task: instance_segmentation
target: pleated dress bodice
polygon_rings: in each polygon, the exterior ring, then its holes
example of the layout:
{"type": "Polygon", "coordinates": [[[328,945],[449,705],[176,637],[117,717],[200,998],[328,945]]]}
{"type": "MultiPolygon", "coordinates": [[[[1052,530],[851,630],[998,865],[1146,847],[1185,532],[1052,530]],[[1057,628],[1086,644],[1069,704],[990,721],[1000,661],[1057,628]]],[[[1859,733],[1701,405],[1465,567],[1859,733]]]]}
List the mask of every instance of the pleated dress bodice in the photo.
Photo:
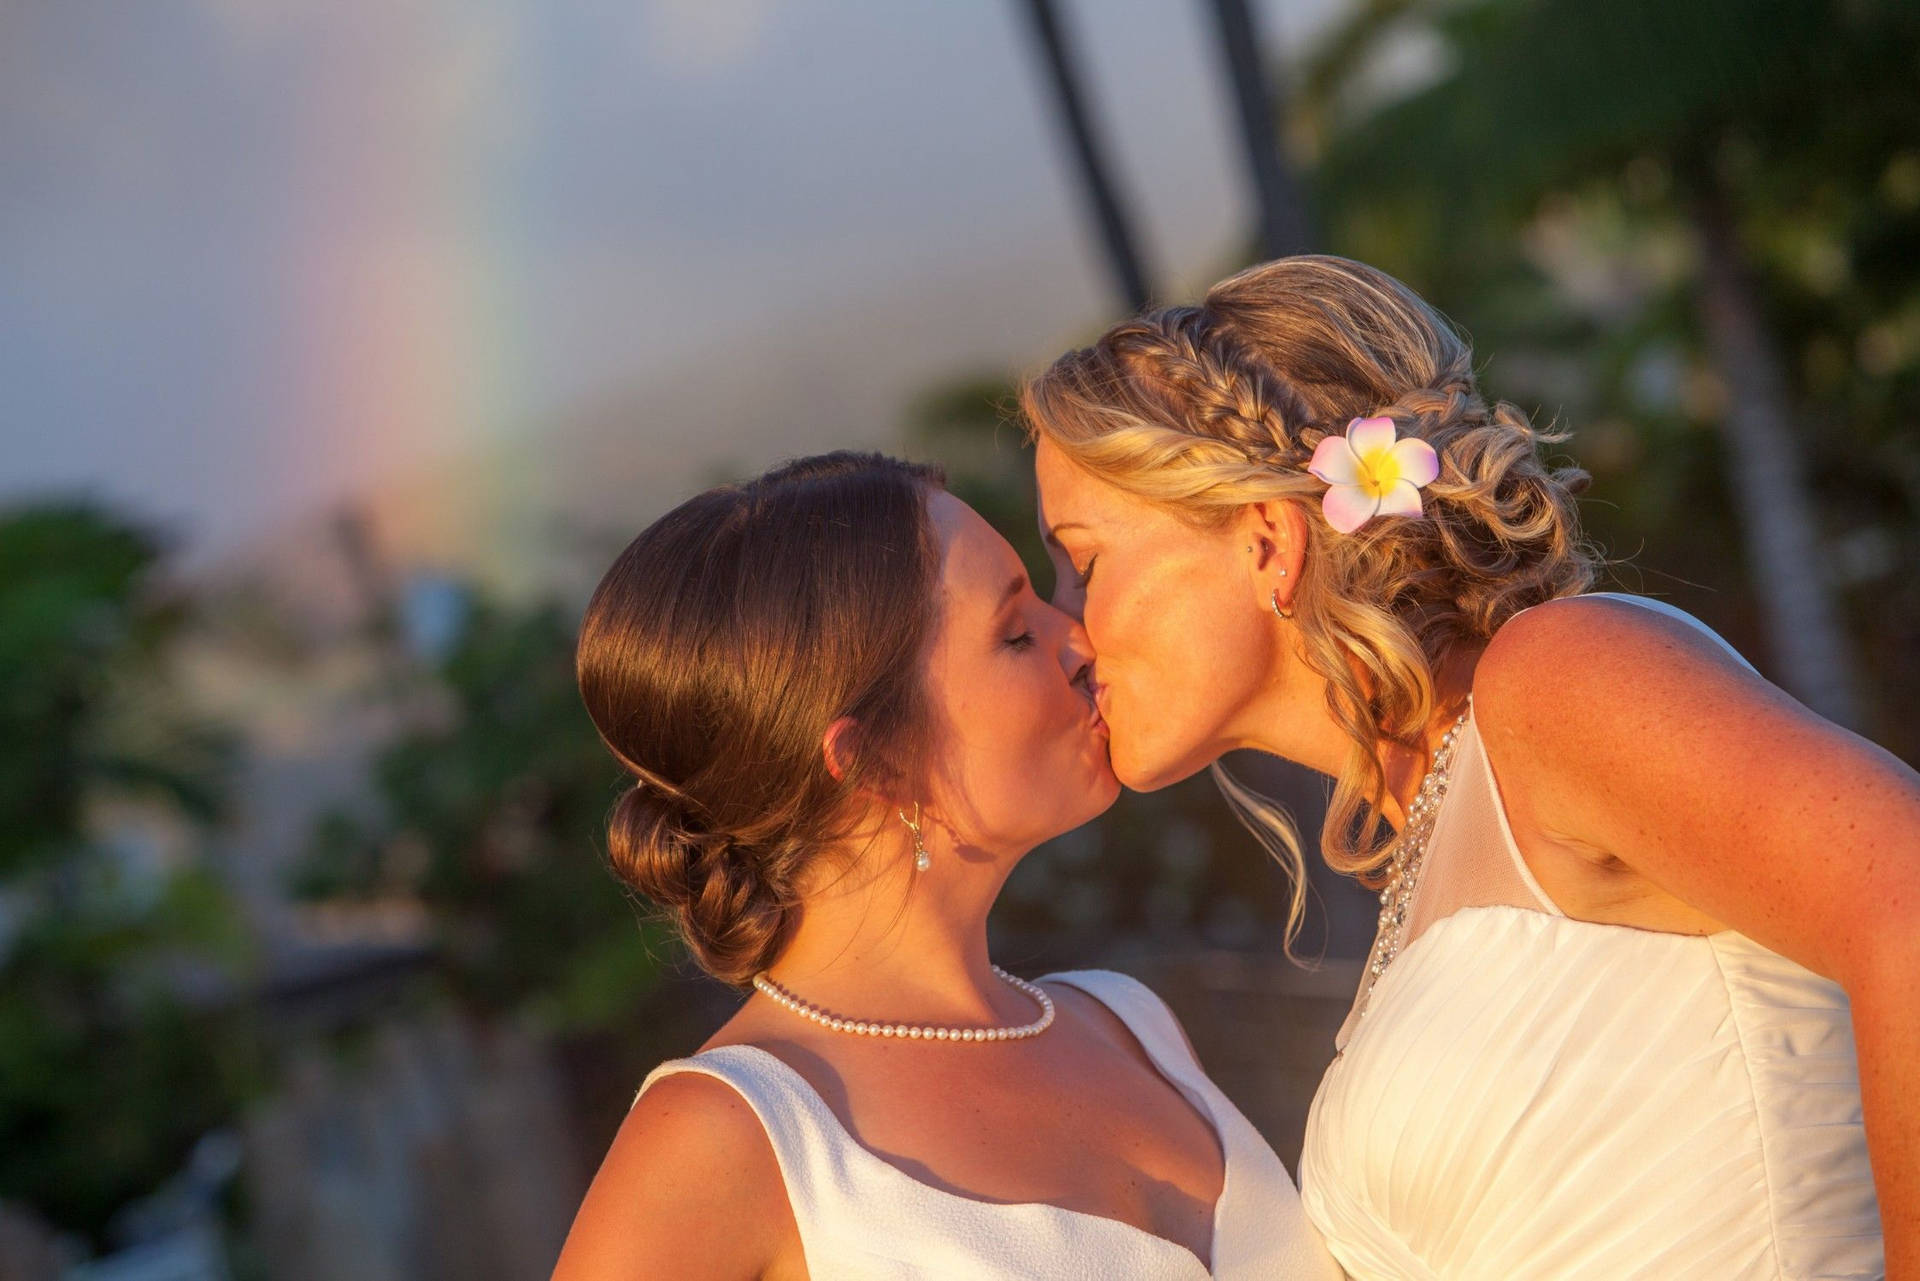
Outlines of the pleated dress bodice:
{"type": "Polygon", "coordinates": [[[1849,1004],[1839,986],[1732,930],[1698,937],[1567,918],[1537,885],[1515,843],[1471,713],[1456,744],[1451,786],[1435,822],[1405,944],[1340,1034],[1339,1051],[1312,1104],[1300,1166],[1303,1202],[1336,1259],[1356,1278],[1873,1278],[1885,1273],[1877,1208],[1866,1150],[1849,1004]]]}

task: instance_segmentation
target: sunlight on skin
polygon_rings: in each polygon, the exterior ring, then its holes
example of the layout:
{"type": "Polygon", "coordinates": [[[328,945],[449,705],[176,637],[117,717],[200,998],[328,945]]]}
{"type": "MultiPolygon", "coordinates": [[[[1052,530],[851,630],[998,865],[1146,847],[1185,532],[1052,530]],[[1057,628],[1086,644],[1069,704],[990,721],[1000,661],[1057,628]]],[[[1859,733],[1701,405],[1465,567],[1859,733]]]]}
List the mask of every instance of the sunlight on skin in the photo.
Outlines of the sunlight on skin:
{"type": "MultiPolygon", "coordinates": [[[[1104,813],[1120,790],[1106,757],[1108,732],[1084,684],[1092,652],[1082,627],[1036,595],[1013,548],[963,502],[936,492],[927,509],[942,550],[937,619],[923,662],[933,737],[928,784],[884,778],[856,797],[862,824],[841,851],[822,851],[802,892],[798,926],[768,973],[813,1006],[864,1022],[1013,1027],[1033,1020],[1035,1003],[991,972],[985,918],[1009,872],[1033,846],[1104,813]],[[919,873],[897,808],[921,801],[930,865],[919,873]]],[[[940,1042],[836,1033],[755,995],[701,1049],[748,1044],[781,1058],[824,1098],[856,1140],[922,1183],[988,1202],[1044,1202],[1124,1223],[1204,1255],[1225,1180],[1225,1159],[1206,1117],[1176,1094],[1094,1000],[1054,985],[1059,1018],[1044,1037],[958,1049],[940,1042]],[[1008,1132],[982,1117],[1039,1117],[1008,1132]]],[[[717,1231],[729,1257],[723,1274],[800,1275],[804,1269],[796,1223],[759,1122],[725,1086],[690,1076],[664,1080],[630,1112],[581,1210],[556,1277],[714,1274],[717,1231]]],[[[822,751],[832,772],[851,741],[844,717],[823,734],[822,751]]]]}
{"type": "Polygon", "coordinates": [[[1088,474],[1043,437],[1035,452],[1041,530],[1057,572],[1054,603],[1081,618],[1096,654],[1094,677],[1101,709],[1111,728],[1113,766],[1122,783],[1137,790],[1156,790],[1188,777],[1229,749],[1253,746],[1332,770],[1341,761],[1345,741],[1324,711],[1311,711],[1325,683],[1298,659],[1270,605],[1276,590],[1284,606],[1298,580],[1305,534],[1303,518],[1290,504],[1269,504],[1272,515],[1253,507],[1221,531],[1196,530],[1165,511],[1088,474]]]}
{"type": "MultiPolygon", "coordinates": [[[[1106,811],[1120,791],[1107,757],[1107,729],[1096,717],[1080,677],[1091,660],[1091,647],[1077,622],[1036,595],[1013,548],[963,501],[937,491],[927,505],[942,551],[938,622],[926,659],[926,686],[935,744],[928,785],[917,793],[867,798],[868,810],[845,856],[820,858],[805,887],[800,927],[779,960],[775,976],[827,1005],[836,997],[874,1017],[951,1022],[1024,1020],[1031,1012],[987,970],[985,919],[1007,876],[1031,848],[1106,811]],[[930,869],[914,873],[910,837],[895,811],[922,803],[930,869]]],[[[824,748],[832,761],[845,721],[831,728],[824,748]]]]}

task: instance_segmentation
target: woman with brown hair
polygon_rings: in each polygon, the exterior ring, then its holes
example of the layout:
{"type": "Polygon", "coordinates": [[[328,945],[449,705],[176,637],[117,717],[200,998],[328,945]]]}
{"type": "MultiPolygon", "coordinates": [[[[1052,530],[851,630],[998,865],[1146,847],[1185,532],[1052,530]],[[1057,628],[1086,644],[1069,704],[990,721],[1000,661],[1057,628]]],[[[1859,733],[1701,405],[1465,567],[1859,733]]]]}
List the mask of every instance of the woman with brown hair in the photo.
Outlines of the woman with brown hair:
{"type": "Polygon", "coordinates": [[[753,988],[742,1008],[694,1055],[649,1074],[583,1202],[554,1276],[565,1281],[642,1278],[1329,1278],[1341,1275],[1306,1222],[1288,1172],[1247,1121],[1205,1076],[1169,1010],[1141,984],[1111,971],[1073,971],[1026,983],[989,962],[985,918],[1008,873],[1031,848],[1104,812],[1119,791],[1085,679],[1090,653],[1079,626],[1036,597],[1012,548],[928,469],[868,454],[814,457],[692,499],[640,534],[607,573],[588,608],[577,653],[582,696],[606,744],[634,779],[612,816],[608,841],[616,873],[672,916],[694,957],[716,977],[753,988]]]}
{"type": "Polygon", "coordinates": [[[1060,359],[1024,389],[1047,538],[1062,581],[1053,599],[1082,620],[1096,653],[1094,684],[1122,784],[1157,789],[1212,765],[1230,801],[1294,870],[1297,920],[1303,856],[1287,818],[1217,768],[1224,751],[1256,747],[1334,776],[1322,856],[1382,892],[1379,932],[1336,1058],[1315,1099],[1301,1163],[1301,1195],[1336,1259],[1361,1277],[1913,1277],[1920,1259],[1920,777],[1885,751],[1812,713],[1763,679],[1706,625],[1659,601],[1591,589],[1599,562],[1581,538],[1574,501],[1585,474],[1543,464],[1538,446],[1563,440],[1478,392],[1471,349],[1431,307],[1385,273],[1335,257],[1270,261],[1216,285],[1200,304],[1150,311],[1060,359]]]}

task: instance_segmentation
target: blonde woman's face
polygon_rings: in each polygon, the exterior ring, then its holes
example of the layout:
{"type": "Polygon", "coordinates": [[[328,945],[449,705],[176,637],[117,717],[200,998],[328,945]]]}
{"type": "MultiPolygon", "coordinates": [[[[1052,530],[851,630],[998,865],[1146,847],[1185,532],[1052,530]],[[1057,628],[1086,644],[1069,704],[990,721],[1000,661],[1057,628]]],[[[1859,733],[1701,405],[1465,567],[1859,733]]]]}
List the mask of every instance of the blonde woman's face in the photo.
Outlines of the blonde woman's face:
{"type": "Polygon", "coordinates": [[[1040,526],[1057,573],[1052,603],[1081,620],[1094,650],[1093,688],[1110,730],[1112,768],[1124,786],[1151,791],[1184,779],[1249,739],[1242,721],[1270,680],[1276,662],[1278,620],[1266,609],[1254,563],[1262,549],[1245,550],[1249,536],[1235,525],[1219,531],[1200,530],[1086,472],[1043,437],[1036,452],[1040,526]]]}

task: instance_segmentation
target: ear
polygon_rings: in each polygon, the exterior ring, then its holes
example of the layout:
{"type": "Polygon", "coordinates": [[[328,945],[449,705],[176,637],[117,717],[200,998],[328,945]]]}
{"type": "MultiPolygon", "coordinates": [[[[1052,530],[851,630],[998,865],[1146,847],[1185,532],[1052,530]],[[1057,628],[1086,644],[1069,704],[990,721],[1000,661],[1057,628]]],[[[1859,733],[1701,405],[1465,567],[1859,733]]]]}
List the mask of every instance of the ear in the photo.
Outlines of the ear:
{"type": "MultiPolygon", "coordinates": [[[[835,720],[823,734],[821,747],[823,761],[831,777],[837,782],[843,782],[854,768],[860,748],[861,725],[854,717],[844,716],[835,720]]],[[[888,762],[883,758],[868,760],[865,776],[859,791],[889,805],[898,803],[894,796],[900,781],[888,762]]]]}
{"type": "Polygon", "coordinates": [[[1234,550],[1245,557],[1249,575],[1262,608],[1268,608],[1276,593],[1281,606],[1286,608],[1298,587],[1307,538],[1307,521],[1298,503],[1284,500],[1269,500],[1245,505],[1234,527],[1240,545],[1234,550]]]}
{"type": "Polygon", "coordinates": [[[844,716],[835,720],[825,731],[822,741],[822,754],[825,765],[829,773],[836,782],[843,782],[852,764],[858,731],[858,723],[851,716],[844,716]]]}

